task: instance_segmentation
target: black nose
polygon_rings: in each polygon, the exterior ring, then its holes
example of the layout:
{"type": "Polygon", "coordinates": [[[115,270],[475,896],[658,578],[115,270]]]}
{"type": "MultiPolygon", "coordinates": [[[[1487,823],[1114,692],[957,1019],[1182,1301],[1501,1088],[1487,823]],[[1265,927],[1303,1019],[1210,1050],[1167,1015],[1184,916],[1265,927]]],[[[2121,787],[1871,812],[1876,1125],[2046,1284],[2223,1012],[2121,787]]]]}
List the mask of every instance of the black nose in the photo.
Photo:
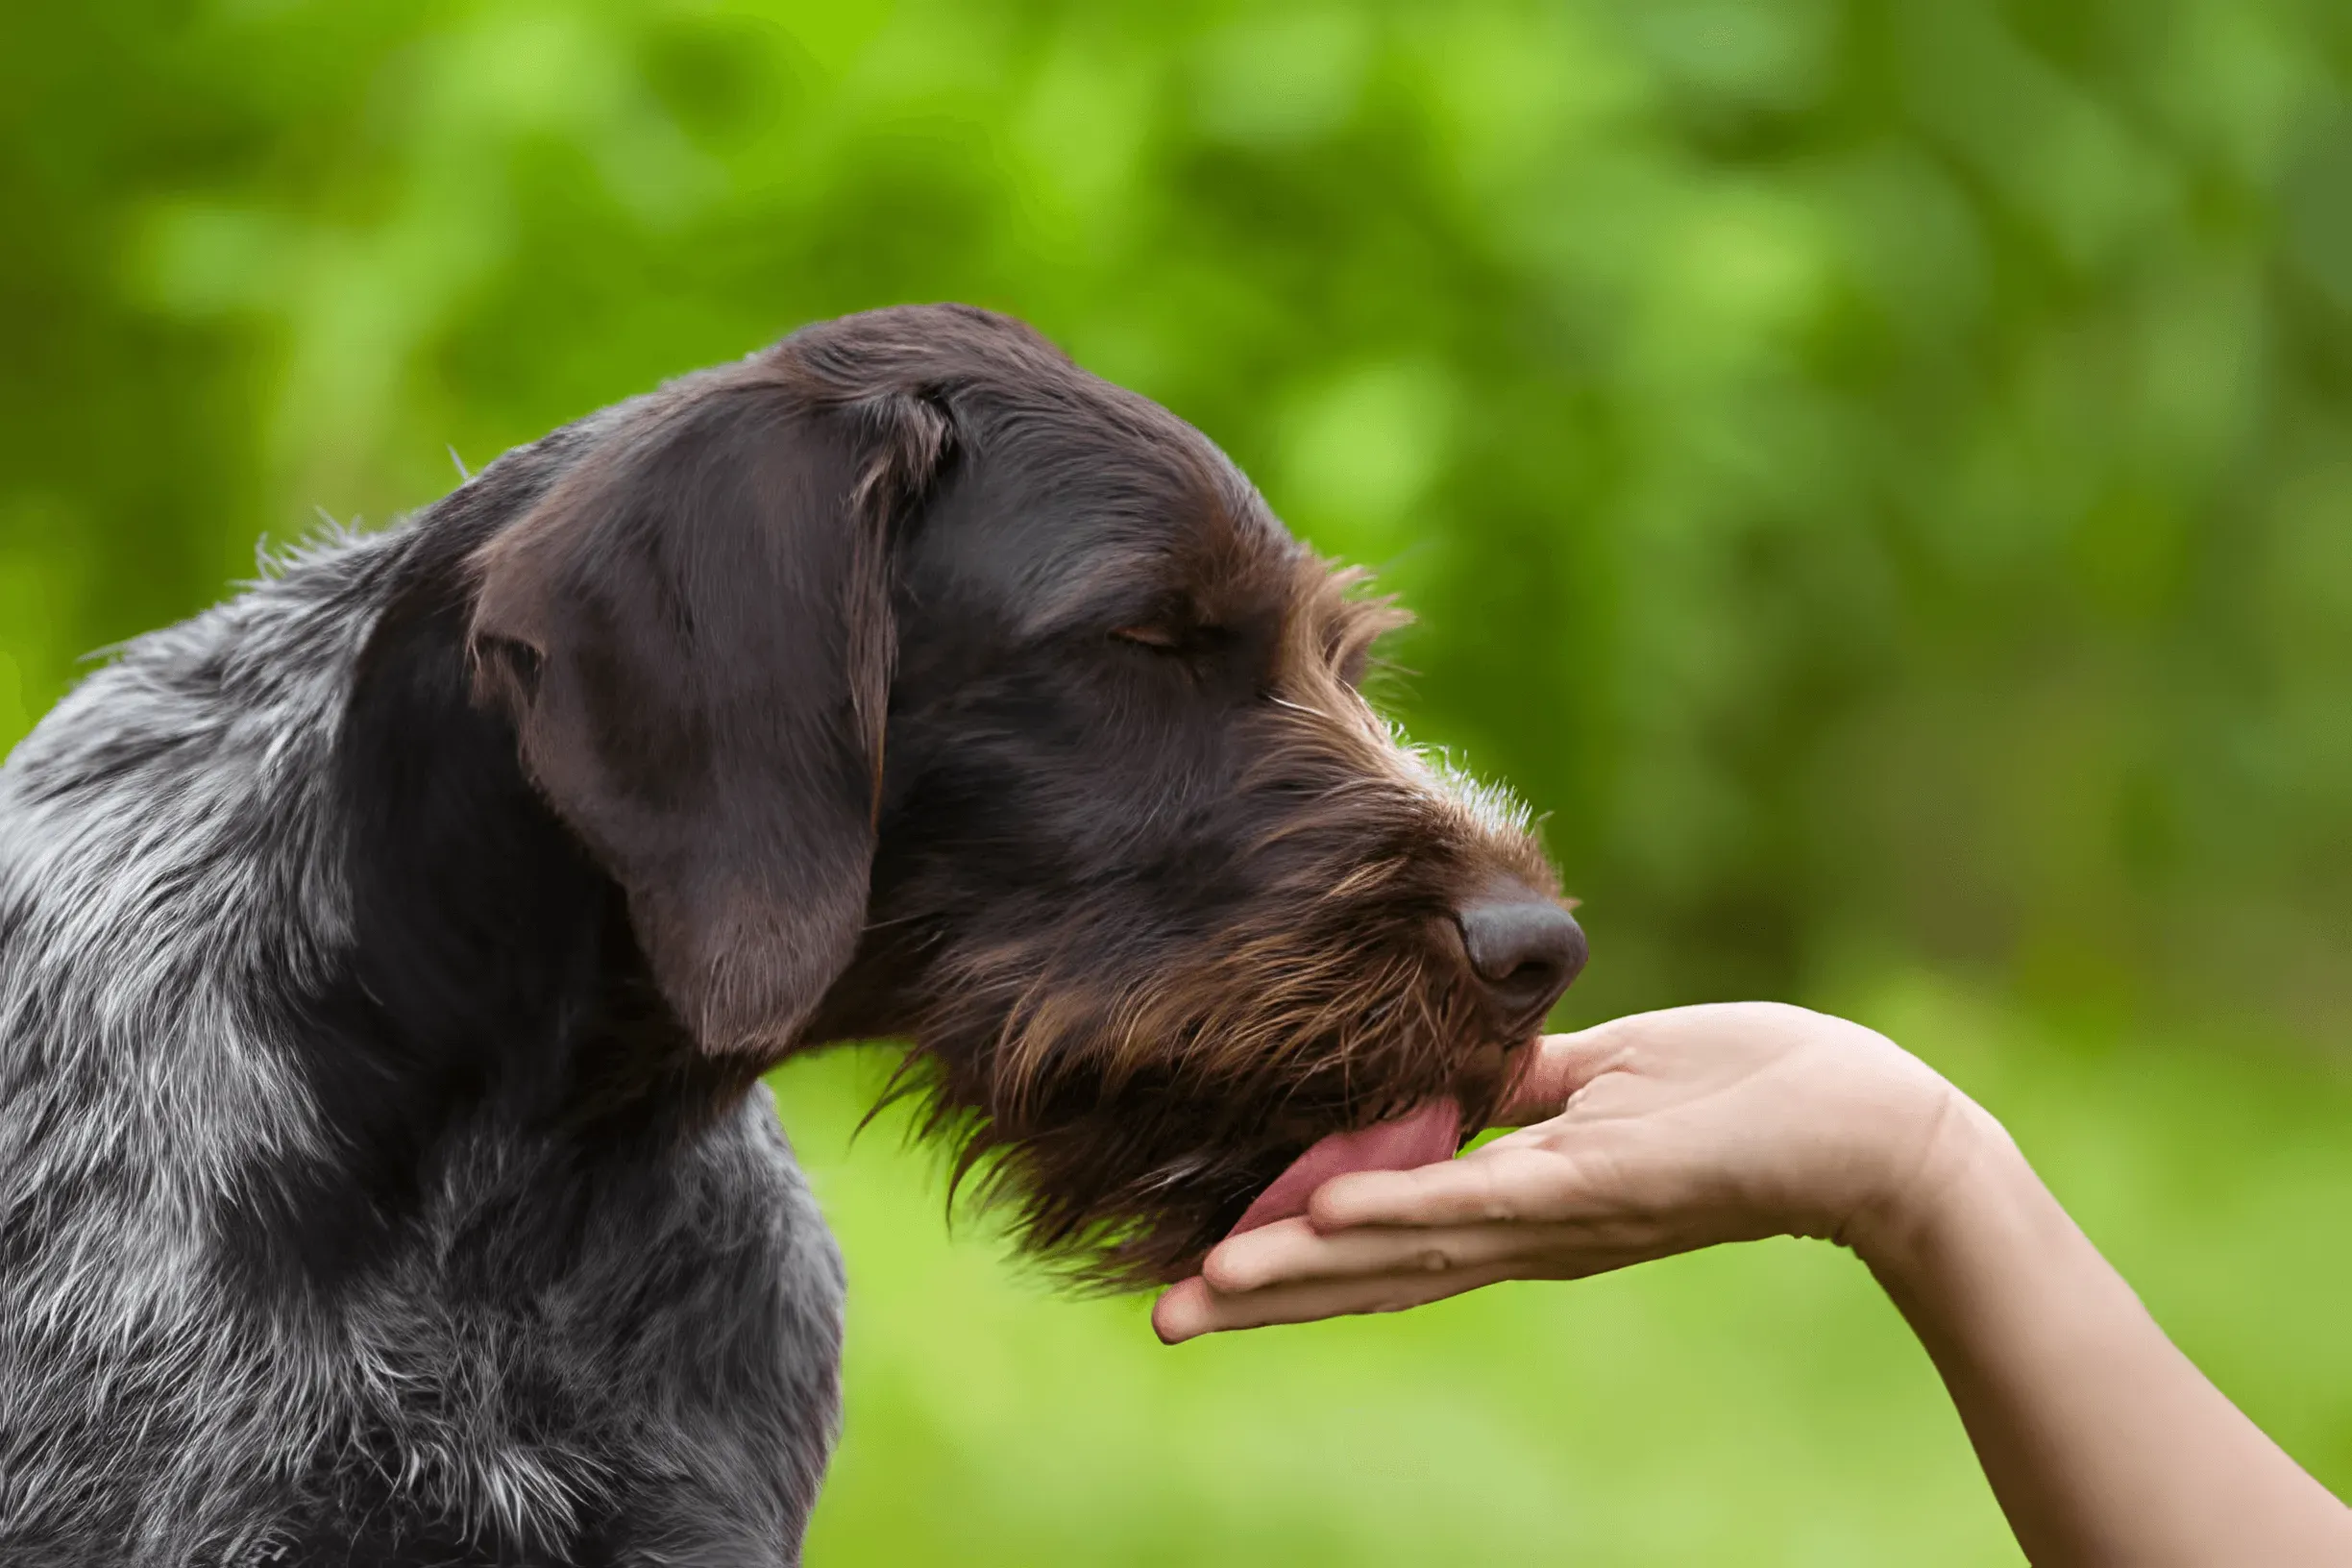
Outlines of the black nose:
{"type": "Polygon", "coordinates": [[[1469,963],[1497,1022],[1507,1032],[1516,1033],[1535,1026],[1580,973],[1588,956],[1587,941],[1579,923],[1555,902],[1514,891],[1509,896],[1481,898],[1461,906],[1458,917],[1469,963]]]}

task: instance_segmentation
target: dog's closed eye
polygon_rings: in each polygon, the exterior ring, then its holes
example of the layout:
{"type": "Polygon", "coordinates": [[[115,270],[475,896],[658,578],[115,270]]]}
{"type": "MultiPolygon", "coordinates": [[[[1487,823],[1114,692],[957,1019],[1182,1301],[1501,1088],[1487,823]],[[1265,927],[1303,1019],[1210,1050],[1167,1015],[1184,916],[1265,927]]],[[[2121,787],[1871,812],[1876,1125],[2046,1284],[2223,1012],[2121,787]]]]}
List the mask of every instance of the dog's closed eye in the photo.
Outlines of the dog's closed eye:
{"type": "Polygon", "coordinates": [[[1225,625],[1180,622],[1158,621],[1133,624],[1114,629],[1112,638],[1167,656],[1194,661],[1216,656],[1235,646],[1236,633],[1225,625]]]}

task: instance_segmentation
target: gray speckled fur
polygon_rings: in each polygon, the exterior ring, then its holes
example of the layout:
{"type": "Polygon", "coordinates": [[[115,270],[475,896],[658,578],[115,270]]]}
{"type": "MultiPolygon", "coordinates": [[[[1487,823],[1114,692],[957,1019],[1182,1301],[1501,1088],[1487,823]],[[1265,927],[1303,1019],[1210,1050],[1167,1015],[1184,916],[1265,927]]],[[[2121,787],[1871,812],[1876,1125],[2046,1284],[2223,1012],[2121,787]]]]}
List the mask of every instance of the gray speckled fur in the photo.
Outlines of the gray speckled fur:
{"type": "Polygon", "coordinates": [[[246,1196],[237,1173],[320,1153],[328,1134],[286,1048],[294,991],[335,961],[350,928],[327,763],[355,657],[407,544],[431,516],[382,535],[329,541],[217,609],[133,643],[64,700],[0,768],[0,1560],[12,1565],[213,1565],[319,1560],[314,1542],[354,1496],[466,1537],[505,1542],[498,1560],[537,1561],[577,1523],[625,1513],[633,1523],[613,1562],[793,1562],[834,1432],[843,1282],[840,1261],[762,1090],[683,1153],[658,1221],[588,1226],[568,1273],[520,1301],[453,1286],[452,1257],[475,1260],[543,1149],[487,1125],[464,1135],[426,1210],[421,1241],[347,1291],[298,1303],[236,1289],[221,1257],[246,1196]],[[648,1303],[641,1283],[653,1253],[687,1261],[675,1296],[648,1303]],[[512,1389],[527,1384],[560,1418],[519,1431],[512,1389]]]}

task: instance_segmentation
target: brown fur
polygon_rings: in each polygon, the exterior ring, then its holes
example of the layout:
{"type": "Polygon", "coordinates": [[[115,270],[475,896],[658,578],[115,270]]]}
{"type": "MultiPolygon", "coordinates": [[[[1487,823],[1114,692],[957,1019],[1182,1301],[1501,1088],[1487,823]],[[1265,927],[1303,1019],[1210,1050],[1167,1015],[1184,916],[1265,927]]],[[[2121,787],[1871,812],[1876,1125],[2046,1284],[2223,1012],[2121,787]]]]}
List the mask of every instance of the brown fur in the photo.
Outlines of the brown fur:
{"type": "Polygon", "coordinates": [[[1494,889],[1548,899],[1556,884],[1520,815],[1447,778],[1400,743],[1357,689],[1376,640],[1403,616],[1292,541],[1224,455],[1166,411],[1087,375],[1017,322],[953,307],[876,313],[809,329],[764,356],[679,383],[630,410],[521,519],[478,551],[474,635],[482,698],[513,715],[530,777],[622,885],[658,984],[704,1049],[765,1064],[829,1039],[899,1034],[914,1044],[902,1086],[927,1095],[929,1130],[960,1140],[959,1175],[985,1166],[984,1192],[1017,1204],[1021,1240],[1097,1283],[1164,1279],[1188,1267],[1275,1173],[1317,1137],[1452,1093],[1480,1125],[1531,1020],[1501,1017],[1466,965],[1458,911],[1494,889]]]}
{"type": "Polygon", "coordinates": [[[1453,885],[1435,868],[1501,872],[1549,892],[1554,879],[1531,838],[1515,823],[1491,820],[1439,792],[1344,674],[1361,669],[1373,640],[1404,618],[1385,602],[1346,597],[1361,575],[1297,560],[1263,739],[1241,788],[1270,794],[1303,790],[1312,804],[1265,817],[1249,851],[1280,865],[1242,915],[1144,972],[1106,974],[1081,931],[1045,932],[1037,942],[974,945],[941,969],[908,1066],[929,1092],[928,1132],[959,1138],[958,1177],[987,1163],[983,1195],[1019,1210],[1017,1236],[1031,1249],[1063,1257],[1080,1281],[1113,1286],[1180,1277],[1230,1227],[1249,1199],[1321,1133],[1383,1118],[1441,1093],[1457,1097],[1473,1131],[1495,1110],[1517,1041],[1501,1040],[1464,975],[1447,913],[1453,885]],[[992,1034],[989,1049],[960,1055],[946,1044],[992,1034]]]}

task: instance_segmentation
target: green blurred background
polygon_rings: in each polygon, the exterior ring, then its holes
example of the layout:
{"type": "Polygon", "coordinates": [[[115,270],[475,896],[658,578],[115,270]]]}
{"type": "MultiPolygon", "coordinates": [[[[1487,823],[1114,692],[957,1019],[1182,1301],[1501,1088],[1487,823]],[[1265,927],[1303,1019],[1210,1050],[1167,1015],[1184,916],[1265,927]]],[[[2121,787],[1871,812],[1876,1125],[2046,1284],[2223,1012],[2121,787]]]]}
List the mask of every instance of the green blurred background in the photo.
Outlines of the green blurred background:
{"type": "MultiPolygon", "coordinates": [[[[12,743],[100,646],[191,612],[325,513],[380,522],[552,424],[829,313],[946,297],[1010,309],[1205,429],[1325,551],[1373,565],[1420,613],[1388,696],[1415,731],[1534,802],[1598,955],[1561,1021],[1681,1000],[1772,994],[1841,1009],[1893,1031],[1999,1113],[2193,1354],[2324,1480],[2352,1491],[2352,13],[2340,0],[1556,0],[1549,4],[535,4],[490,0],[82,0],[0,12],[0,743],[12,743]]],[[[784,1112],[845,1242],[854,1279],[846,1437],[811,1547],[827,1563],[1986,1563],[2017,1560],[1924,1360],[1850,1258],[1794,1242],[1693,1258],[1572,1287],[1512,1287],[1413,1315],[1159,1350],[1134,1302],[1067,1304],[1001,1255],[983,1225],[943,1226],[936,1162],[884,1129],[847,1139],[887,1063],[848,1053],[779,1074],[784,1112]]]]}

